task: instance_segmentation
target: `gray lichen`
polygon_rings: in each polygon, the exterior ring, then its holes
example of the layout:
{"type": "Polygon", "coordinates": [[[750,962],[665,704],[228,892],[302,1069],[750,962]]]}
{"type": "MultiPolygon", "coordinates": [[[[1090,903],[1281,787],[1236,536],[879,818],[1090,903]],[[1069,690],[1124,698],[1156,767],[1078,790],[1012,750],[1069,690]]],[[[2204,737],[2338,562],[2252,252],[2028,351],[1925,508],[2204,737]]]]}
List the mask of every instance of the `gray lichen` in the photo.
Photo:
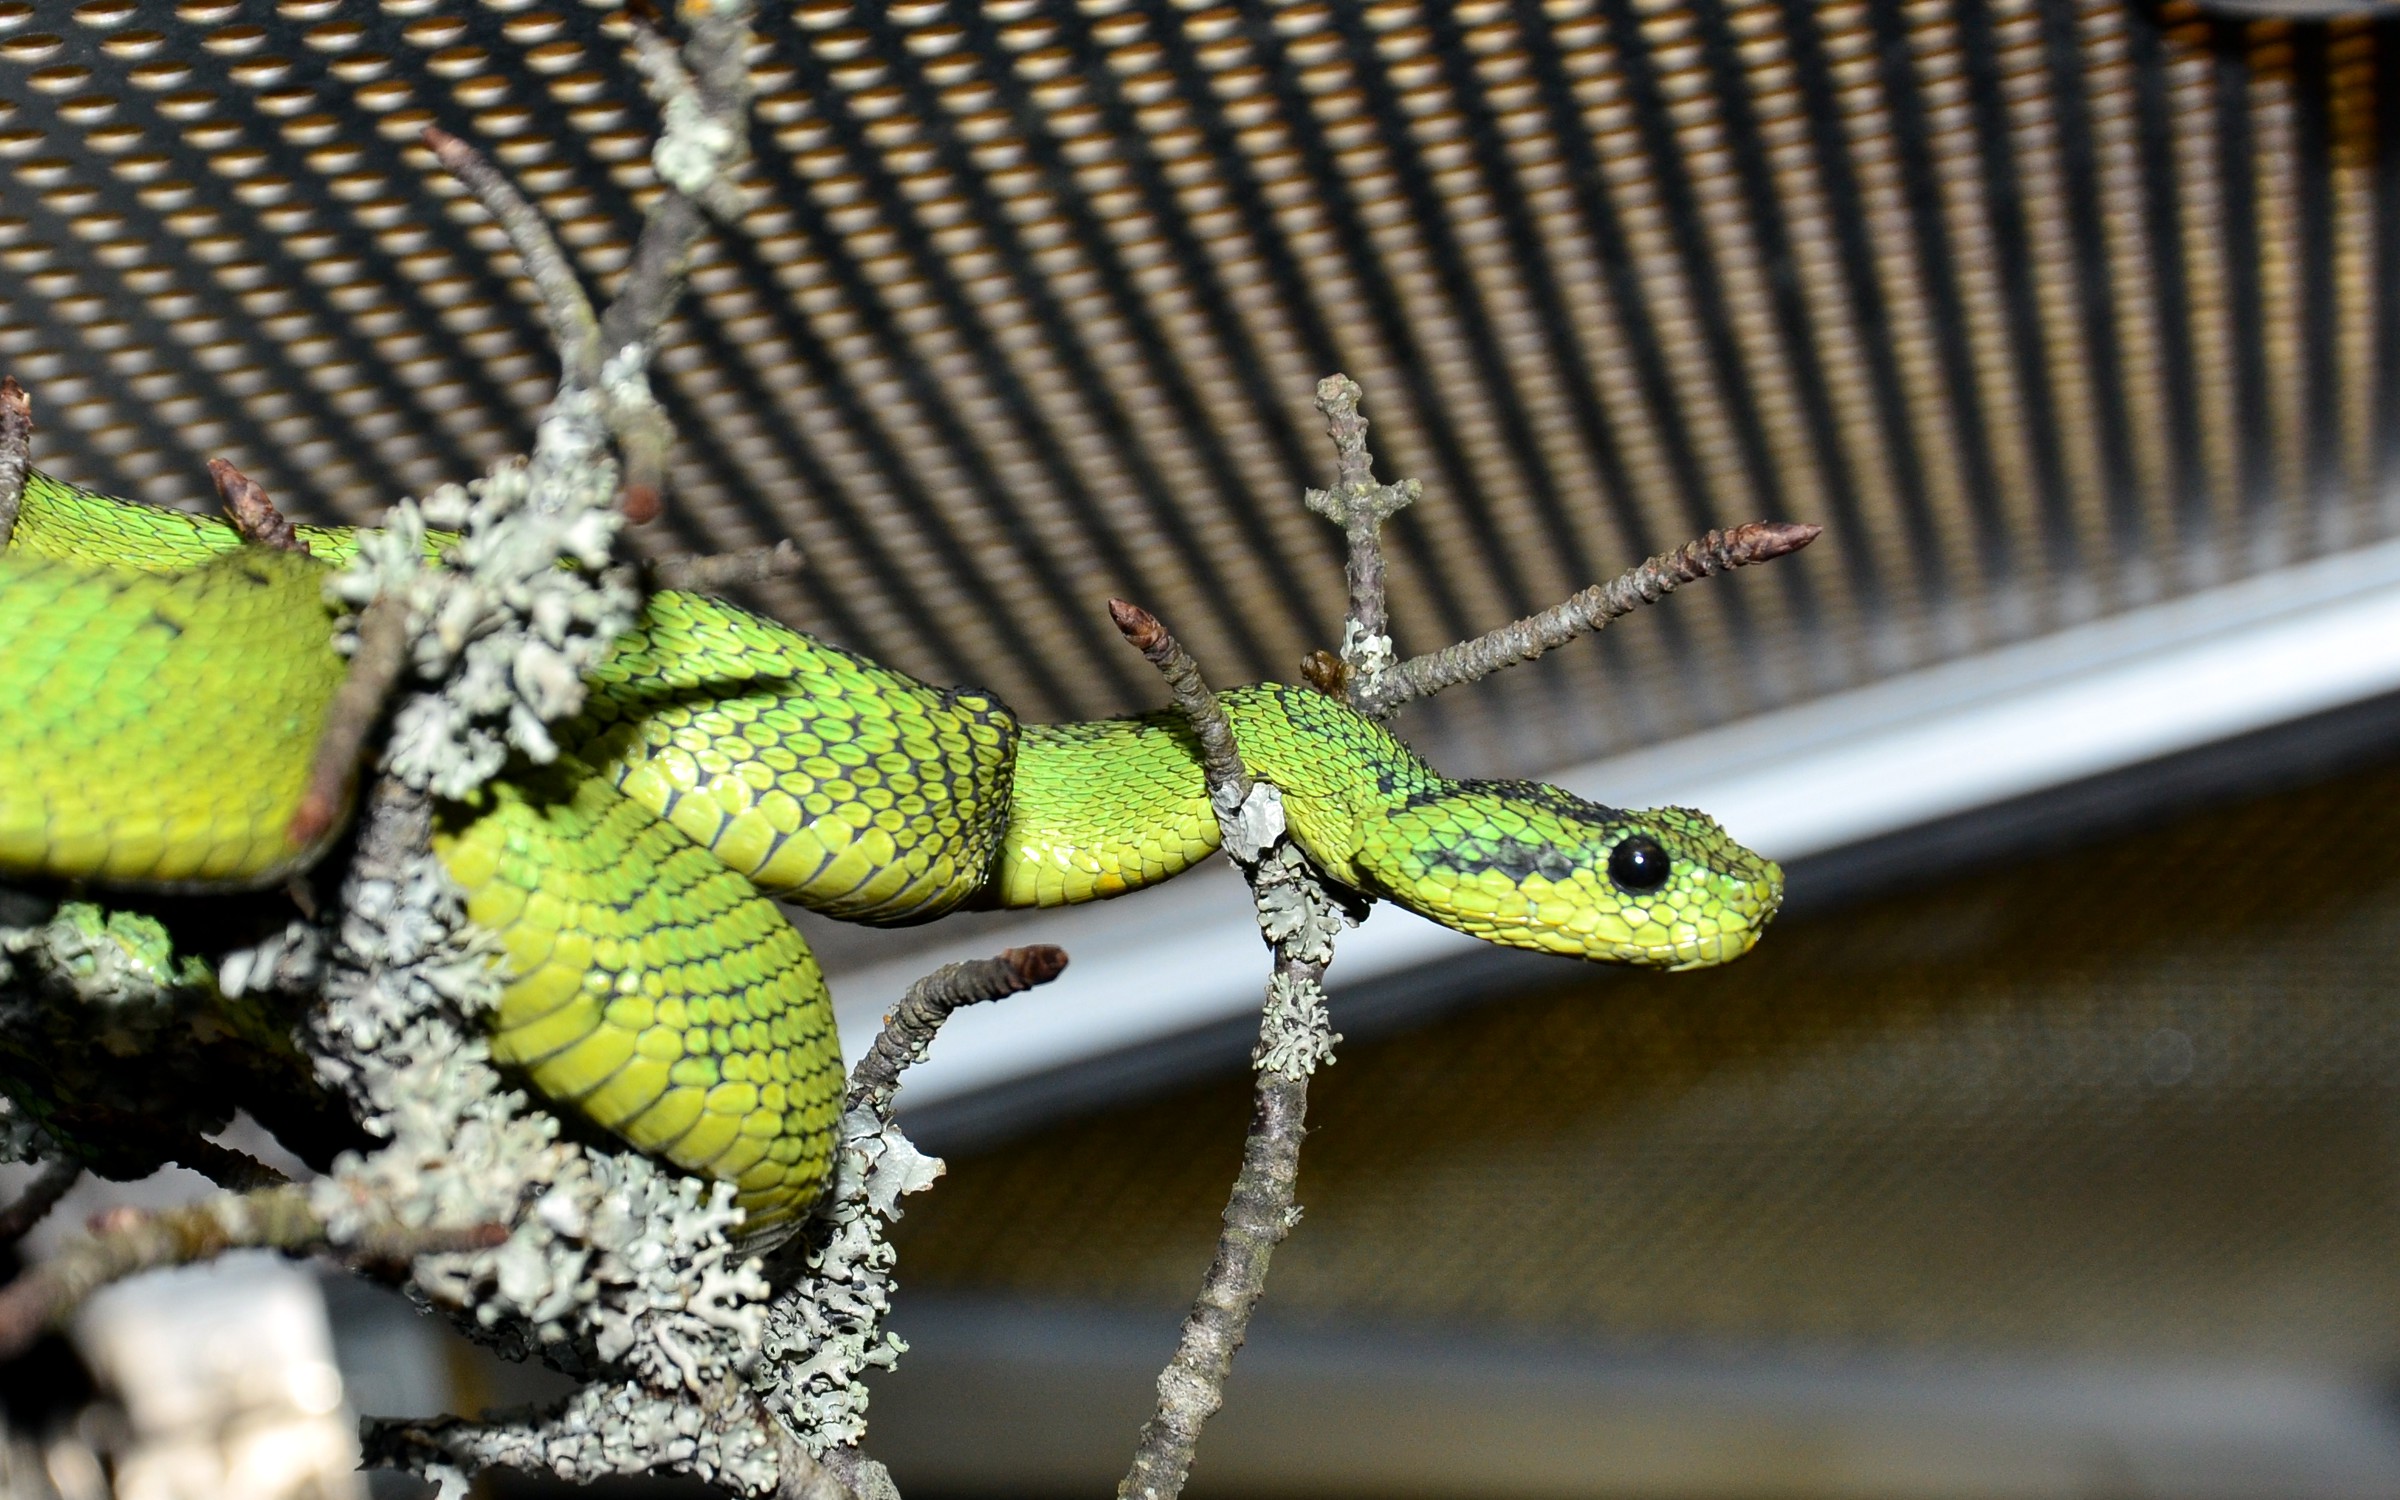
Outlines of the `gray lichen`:
{"type": "Polygon", "coordinates": [[[769,1308],[765,1357],[756,1383],[768,1408],[811,1452],[823,1454],[855,1445],[864,1433],[868,1394],[863,1379],[869,1370],[891,1368],[907,1345],[881,1326],[890,1309],[895,1252],[885,1237],[884,1224],[901,1216],[898,1198],[929,1187],[943,1172],[943,1163],[918,1151],[888,1116],[863,1105],[846,1113],[834,1181],[808,1233],[799,1274],[769,1308]]]}
{"type": "Polygon", "coordinates": [[[1279,972],[1270,979],[1263,1011],[1260,1040],[1253,1053],[1259,1071],[1303,1078],[1333,1061],[1333,1047],[1342,1040],[1338,1033],[1331,1032],[1323,987],[1311,978],[1279,972]]]}
{"type": "Polygon", "coordinates": [[[610,560],[621,521],[613,506],[617,474],[597,393],[568,390],[539,428],[531,462],[507,461],[467,486],[444,486],[418,501],[400,501],[380,530],[361,533],[357,559],[328,584],[337,600],[359,607],[380,596],[404,598],[409,608],[414,672],[441,691],[413,694],[395,712],[386,758],[387,771],[411,787],[456,799],[499,772],[512,749],[544,763],[558,753],[547,727],[581,708],[586,675],[633,619],[640,602],[628,570],[610,560]],[[461,533],[437,558],[427,558],[429,530],[461,533]]]}
{"type": "Polygon", "coordinates": [[[1261,929],[1268,942],[1298,961],[1321,966],[1331,962],[1336,938],[1345,927],[1355,927],[1363,918],[1365,906],[1346,907],[1338,903],[1297,848],[1288,839],[1275,844],[1256,864],[1251,888],[1261,929]]]}
{"type": "Polygon", "coordinates": [[[506,1354],[537,1357],[596,1382],[535,1429],[446,1425],[391,1424],[372,1435],[376,1451],[450,1469],[517,1460],[537,1437],[549,1467],[581,1477],[675,1469],[758,1489],[773,1485],[774,1446],[754,1431],[699,1440],[724,1389],[741,1383],[757,1360],[764,1328],[765,1280],[732,1249],[732,1189],[663,1172],[643,1156],[572,1143],[493,1068],[479,1022],[498,997],[490,943],[467,924],[460,895],[429,853],[430,793],[463,796],[516,752],[538,760],[556,753],[545,725],[580,707],[583,675],[631,618],[636,597],[606,556],[615,531],[615,479],[598,398],[569,391],[542,422],[534,459],[406,509],[337,585],[350,601],[401,591],[420,630],[416,669],[440,684],[401,703],[386,761],[393,779],[377,788],[345,890],[325,1003],[309,1023],[324,1074],[386,1146],[343,1159],[314,1193],[338,1247],[382,1217],[413,1226],[508,1225],[498,1248],[423,1257],[409,1268],[414,1291],[506,1354]],[[426,526],[462,530],[436,565],[423,563],[426,526]]]}

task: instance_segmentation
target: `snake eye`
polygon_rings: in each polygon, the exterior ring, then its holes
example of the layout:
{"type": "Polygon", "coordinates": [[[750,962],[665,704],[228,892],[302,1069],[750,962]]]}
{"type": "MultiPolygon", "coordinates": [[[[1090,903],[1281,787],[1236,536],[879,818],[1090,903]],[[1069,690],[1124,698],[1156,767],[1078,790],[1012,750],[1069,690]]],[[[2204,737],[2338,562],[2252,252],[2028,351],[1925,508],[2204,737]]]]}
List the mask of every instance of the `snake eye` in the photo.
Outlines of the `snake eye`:
{"type": "Polygon", "coordinates": [[[1671,872],[1671,859],[1657,841],[1646,835],[1636,834],[1621,841],[1610,854],[1608,867],[1611,878],[1620,888],[1629,892],[1644,893],[1656,890],[1665,884],[1671,872]]]}

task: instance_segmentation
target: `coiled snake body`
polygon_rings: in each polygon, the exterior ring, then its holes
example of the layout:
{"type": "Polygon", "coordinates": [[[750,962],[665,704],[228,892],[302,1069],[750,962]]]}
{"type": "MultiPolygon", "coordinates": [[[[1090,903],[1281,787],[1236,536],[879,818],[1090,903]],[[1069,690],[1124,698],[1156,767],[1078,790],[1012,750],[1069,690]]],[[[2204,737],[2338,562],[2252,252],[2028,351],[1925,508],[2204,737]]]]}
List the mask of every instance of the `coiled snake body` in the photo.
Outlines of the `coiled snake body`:
{"type": "MultiPolygon", "coordinates": [[[[842,1098],[841,1056],[821,972],[774,899],[864,923],[915,923],[965,905],[1044,906],[1104,898],[1172,876],[1215,850],[1219,837],[1194,739],[1177,714],[1028,726],[989,695],[935,688],[722,601],[660,591],[592,678],[586,711],[560,731],[553,765],[515,764],[472,803],[444,808],[435,850],[505,954],[493,1049],[549,1097],[683,1168],[735,1183],[753,1233],[793,1220],[814,1200],[828,1172],[842,1098]]],[[[353,548],[348,532],[300,528],[306,554],[249,546],[225,523],[93,495],[34,474],[0,571],[0,872],[174,890],[271,886],[314,855],[287,837],[343,661],[332,648],[324,571],[353,548]]],[[[1617,812],[1536,783],[1445,780],[1381,727],[1312,689],[1266,684],[1221,694],[1248,767],[1282,791],[1293,837],[1333,877],[1486,940],[1609,961],[1685,969],[1746,952],[1781,901],[1781,872],[1690,811],[1617,812]]]]}

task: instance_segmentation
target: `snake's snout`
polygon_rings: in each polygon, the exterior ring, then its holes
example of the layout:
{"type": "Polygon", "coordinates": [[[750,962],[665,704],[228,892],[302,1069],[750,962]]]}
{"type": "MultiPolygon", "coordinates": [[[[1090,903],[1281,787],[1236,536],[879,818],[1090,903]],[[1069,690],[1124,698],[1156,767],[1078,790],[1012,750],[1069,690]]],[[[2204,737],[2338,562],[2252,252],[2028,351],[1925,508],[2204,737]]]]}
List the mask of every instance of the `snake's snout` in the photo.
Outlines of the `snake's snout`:
{"type": "Polygon", "coordinates": [[[1678,928],[1677,938],[1659,964],[1670,971],[1702,968],[1727,963],[1744,955],[1755,945],[1780,908],[1784,893],[1784,876],[1780,865],[1740,850],[1747,857],[1744,869],[1718,872],[1700,882],[1704,887],[1713,884],[1713,900],[1705,903],[1706,915],[1699,920],[1678,928]]]}
{"type": "Polygon", "coordinates": [[[1713,819],[1689,809],[1669,808],[1628,815],[1655,830],[1658,840],[1671,855],[1672,871],[1660,890],[1646,899],[1632,891],[1624,892],[1627,915],[1648,920],[1636,922],[1635,953],[1617,955],[1627,961],[1674,971],[1725,964],[1744,955],[1754,946],[1779,909],[1785,892],[1782,867],[1735,842],[1713,819]]]}

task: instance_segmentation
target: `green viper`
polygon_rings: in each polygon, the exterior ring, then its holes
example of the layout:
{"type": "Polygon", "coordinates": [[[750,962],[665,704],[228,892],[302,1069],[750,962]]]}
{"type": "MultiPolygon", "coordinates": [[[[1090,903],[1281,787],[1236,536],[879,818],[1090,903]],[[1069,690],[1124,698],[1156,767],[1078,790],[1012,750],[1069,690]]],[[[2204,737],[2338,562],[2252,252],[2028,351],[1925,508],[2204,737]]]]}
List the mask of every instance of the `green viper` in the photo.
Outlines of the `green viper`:
{"type": "MultiPolygon", "coordinates": [[[[1062,725],[1026,725],[986,694],[941,690],[713,598],[660,591],[592,678],[586,711],[557,734],[563,754],[549,767],[519,763],[474,802],[445,808],[435,844],[474,921],[500,939],[505,991],[493,1024],[495,1052],[555,1101],[684,1168],[735,1183],[754,1232],[797,1217],[814,1200],[829,1168],[844,1086],[830,1003],[813,956],[770,897],[867,924],[915,923],[967,905],[1044,906],[1106,898],[1177,874],[1219,846],[1195,742],[1177,713],[1062,725]]],[[[275,884],[315,855],[287,839],[326,708],[343,675],[321,583],[354,548],[348,531],[300,528],[305,554],[248,546],[226,523],[90,494],[35,474],[0,572],[0,872],[152,888],[229,889],[275,884]]],[[[1221,695],[1249,768],[1282,791],[1292,836],[1332,877],[1484,940],[1607,961],[1683,969],[1729,961],[1752,946],[1781,901],[1782,873],[1693,811],[1612,811],[1537,783],[1445,780],[1383,728],[1314,690],[1265,683],[1221,695]]]]}

